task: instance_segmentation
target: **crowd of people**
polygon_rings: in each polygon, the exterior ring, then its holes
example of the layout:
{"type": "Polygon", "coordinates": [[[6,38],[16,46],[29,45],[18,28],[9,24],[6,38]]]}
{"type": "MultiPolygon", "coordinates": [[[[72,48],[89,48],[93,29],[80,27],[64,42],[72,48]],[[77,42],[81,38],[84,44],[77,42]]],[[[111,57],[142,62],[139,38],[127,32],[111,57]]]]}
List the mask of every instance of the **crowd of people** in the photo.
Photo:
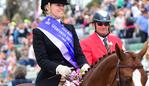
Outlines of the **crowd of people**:
{"type": "Polygon", "coordinates": [[[67,22],[75,24],[80,25],[80,27],[86,30],[89,30],[93,28],[88,25],[88,24],[92,19],[93,16],[97,10],[98,9],[102,9],[106,11],[110,14],[111,18],[111,24],[110,24],[112,29],[111,29],[113,33],[120,37],[121,38],[131,38],[135,36],[141,36],[141,42],[143,42],[147,39],[148,27],[147,29],[148,22],[147,24],[148,16],[148,7],[149,1],[145,0],[144,1],[140,0],[117,0],[117,1],[113,0],[104,0],[100,6],[95,6],[90,9],[87,8],[82,11],[76,11],[76,14],[71,19],[70,16],[67,20],[67,22]],[[118,1],[121,1],[122,1],[119,6],[118,4],[118,1]],[[144,21],[140,21],[140,18],[142,20],[144,21]],[[145,24],[144,26],[141,24],[145,24]],[[77,22],[72,22],[75,21],[77,22]]]}
{"type": "MultiPolygon", "coordinates": [[[[3,83],[7,83],[12,80],[15,76],[14,77],[15,69],[16,71],[18,65],[24,65],[30,67],[37,67],[36,64],[37,64],[36,62],[34,53],[32,43],[32,29],[38,26],[39,21],[27,22],[22,21],[24,22],[17,23],[13,21],[11,22],[2,22],[0,25],[0,30],[1,28],[0,35],[0,39],[1,37],[0,44],[0,69],[1,73],[0,74],[0,78],[1,84],[3,83]]],[[[38,72],[38,69],[37,70],[38,72]]]]}
{"type": "MultiPolygon", "coordinates": [[[[79,67],[87,70],[90,64],[91,65],[104,55],[113,51],[114,51],[114,46],[117,42],[121,48],[121,49],[125,50],[125,45],[124,47],[121,39],[128,39],[128,38],[132,39],[135,37],[140,37],[139,43],[143,43],[148,40],[149,34],[149,0],[105,0],[99,5],[94,6],[89,9],[87,7],[79,9],[77,5],[72,7],[68,10],[66,14],[64,14],[64,7],[68,4],[67,0],[41,0],[41,10],[46,14],[45,20],[38,18],[34,20],[21,20],[21,22],[17,22],[13,21],[6,22],[4,21],[0,22],[0,84],[5,83],[9,83],[8,86],[14,86],[10,84],[16,79],[16,75],[14,75],[20,66],[21,65],[25,66],[26,68],[31,67],[35,68],[35,71],[39,73],[36,83],[38,86],[48,83],[46,80],[50,77],[55,76],[51,80],[50,85],[53,81],[53,84],[57,84],[53,79],[57,80],[56,82],[60,81],[61,77],[60,76],[65,77],[71,72],[71,68],[74,67],[79,66],[79,67]],[[58,32],[52,32],[46,29],[48,28],[42,26],[44,21],[50,22],[50,25],[53,21],[56,26],[52,27],[53,26],[49,27],[56,30],[58,29],[54,27],[64,28],[58,35],[58,32]],[[78,31],[76,34],[77,29],[81,30],[83,35],[80,35],[78,31]],[[61,32],[67,32],[66,36],[61,32]],[[50,75],[45,75],[48,71],[50,75]],[[107,43],[103,41],[105,39],[107,43]],[[61,74],[58,77],[57,74],[61,74]],[[64,41],[63,39],[67,37],[64,41]],[[105,45],[110,45],[110,47],[105,45]],[[49,20],[46,20],[47,17],[49,20]],[[55,41],[59,41],[58,43],[55,41]],[[99,49],[96,48],[99,47],[99,49]],[[72,59],[72,61],[69,60],[72,59]]],[[[148,52],[145,56],[146,57],[142,62],[145,66],[146,71],[149,67],[149,49],[148,52]]],[[[36,81],[25,80],[28,82],[34,82],[36,81]]],[[[23,73],[24,76],[27,73],[23,73]]],[[[21,71],[19,72],[25,72],[21,71]]]]}

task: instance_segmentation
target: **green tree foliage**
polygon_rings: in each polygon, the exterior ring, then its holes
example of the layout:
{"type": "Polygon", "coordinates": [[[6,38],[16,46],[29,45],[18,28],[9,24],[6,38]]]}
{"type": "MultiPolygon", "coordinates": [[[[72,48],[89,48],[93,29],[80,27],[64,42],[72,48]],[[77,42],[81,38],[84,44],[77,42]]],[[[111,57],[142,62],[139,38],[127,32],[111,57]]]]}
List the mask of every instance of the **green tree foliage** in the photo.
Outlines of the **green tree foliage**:
{"type": "Polygon", "coordinates": [[[7,6],[5,10],[5,13],[7,17],[11,20],[15,14],[16,13],[18,12],[19,8],[19,3],[18,5],[17,0],[7,0],[6,2],[7,6]]]}
{"type": "Polygon", "coordinates": [[[97,6],[101,4],[103,0],[93,0],[86,6],[89,8],[94,7],[92,6],[97,6]]]}
{"type": "Polygon", "coordinates": [[[19,17],[20,18],[22,18],[18,20],[22,20],[26,18],[33,19],[34,19],[34,14],[36,9],[36,5],[39,0],[7,0],[6,3],[5,15],[11,20],[13,20],[17,21],[19,17]]]}

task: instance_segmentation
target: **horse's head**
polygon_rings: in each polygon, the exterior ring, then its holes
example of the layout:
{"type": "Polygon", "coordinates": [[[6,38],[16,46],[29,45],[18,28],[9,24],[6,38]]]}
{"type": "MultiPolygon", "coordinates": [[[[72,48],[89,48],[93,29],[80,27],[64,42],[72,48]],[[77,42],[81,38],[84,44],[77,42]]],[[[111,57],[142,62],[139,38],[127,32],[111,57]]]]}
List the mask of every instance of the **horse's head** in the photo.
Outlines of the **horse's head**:
{"type": "Polygon", "coordinates": [[[116,83],[120,85],[118,86],[137,86],[135,85],[139,86],[137,85],[141,86],[145,86],[145,84],[147,80],[147,74],[145,72],[141,63],[141,61],[143,57],[147,50],[147,45],[148,45],[147,41],[144,45],[143,49],[138,53],[130,52],[125,52],[119,48],[119,47],[116,43],[116,52],[117,56],[119,59],[117,63],[116,69],[116,73],[117,71],[115,78],[116,76],[117,81],[116,83]]]}
{"type": "Polygon", "coordinates": [[[83,79],[81,86],[93,86],[91,85],[98,86],[137,86],[135,85],[140,86],[145,86],[145,84],[147,80],[147,75],[144,70],[142,65],[141,62],[142,57],[143,57],[147,50],[147,43],[145,43],[145,45],[142,50],[138,53],[130,52],[126,52],[120,49],[118,45],[116,43],[115,48],[116,52],[109,55],[107,55],[89,70],[83,79]],[[138,84],[142,84],[140,85],[138,85],[138,84]],[[139,82],[137,83],[135,82],[139,82]]]}

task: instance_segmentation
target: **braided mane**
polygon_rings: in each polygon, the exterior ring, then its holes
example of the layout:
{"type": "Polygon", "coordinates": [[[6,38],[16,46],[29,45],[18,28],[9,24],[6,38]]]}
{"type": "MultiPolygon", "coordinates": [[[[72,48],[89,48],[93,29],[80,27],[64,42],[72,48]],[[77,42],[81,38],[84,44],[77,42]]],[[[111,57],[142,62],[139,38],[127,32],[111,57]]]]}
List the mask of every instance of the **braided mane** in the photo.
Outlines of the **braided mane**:
{"type": "Polygon", "coordinates": [[[115,52],[115,51],[111,53],[109,53],[105,55],[101,58],[99,58],[97,62],[95,62],[92,66],[91,64],[91,68],[84,74],[86,75],[83,75],[83,80],[86,79],[88,79],[86,78],[90,76],[90,75],[94,70],[97,66],[99,64],[108,57],[116,53],[115,52]]]}

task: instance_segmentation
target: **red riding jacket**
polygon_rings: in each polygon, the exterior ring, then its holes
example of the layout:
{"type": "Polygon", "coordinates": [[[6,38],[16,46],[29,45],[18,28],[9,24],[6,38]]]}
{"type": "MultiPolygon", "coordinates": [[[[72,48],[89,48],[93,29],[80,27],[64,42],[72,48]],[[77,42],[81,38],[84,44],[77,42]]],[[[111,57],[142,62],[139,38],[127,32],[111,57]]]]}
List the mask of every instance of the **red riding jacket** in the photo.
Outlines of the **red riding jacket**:
{"type": "MultiPolygon", "coordinates": [[[[94,32],[94,33],[85,39],[84,39],[79,43],[81,43],[81,47],[83,51],[84,55],[85,53],[86,58],[90,65],[97,61],[99,60],[97,59],[104,57],[102,56],[107,54],[107,51],[105,45],[104,46],[103,42],[98,35],[94,32]]],[[[109,43],[111,47],[110,48],[111,52],[115,51],[115,45],[117,42],[119,46],[122,50],[122,43],[121,39],[116,36],[112,34],[109,34],[107,38],[109,43]]]]}

